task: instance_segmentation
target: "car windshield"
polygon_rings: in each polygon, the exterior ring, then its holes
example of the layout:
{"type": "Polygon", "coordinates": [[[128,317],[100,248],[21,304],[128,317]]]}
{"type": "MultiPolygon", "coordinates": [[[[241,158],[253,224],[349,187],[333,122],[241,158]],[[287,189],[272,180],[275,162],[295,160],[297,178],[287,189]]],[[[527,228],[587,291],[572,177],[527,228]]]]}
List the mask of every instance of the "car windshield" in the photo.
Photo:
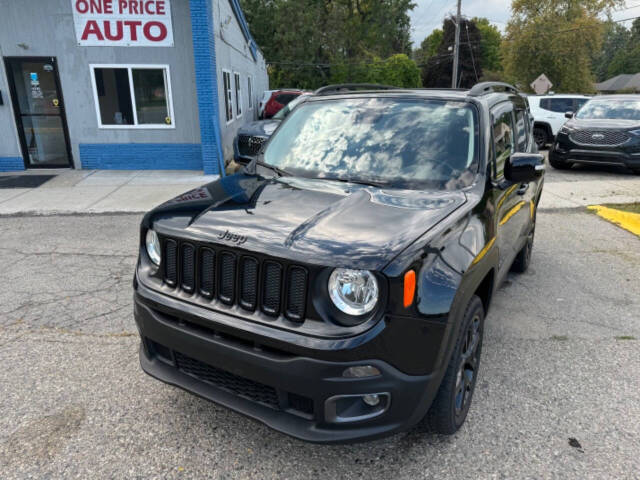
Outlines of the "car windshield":
{"type": "Polygon", "coordinates": [[[306,102],[292,112],[270,141],[264,153],[264,162],[296,175],[319,178],[330,178],[357,182],[382,184],[404,188],[458,188],[471,182],[478,155],[478,125],[476,108],[464,102],[426,99],[394,98],[349,98],[306,102]]]}
{"type": "Polygon", "coordinates": [[[288,103],[288,104],[275,114],[272,118],[278,120],[283,120],[290,112],[297,105],[307,96],[301,95],[296,98],[288,103]]]}
{"type": "Polygon", "coordinates": [[[611,119],[634,120],[640,120],[640,100],[636,99],[592,99],[585,104],[576,114],[576,118],[583,119],[611,119]]]}

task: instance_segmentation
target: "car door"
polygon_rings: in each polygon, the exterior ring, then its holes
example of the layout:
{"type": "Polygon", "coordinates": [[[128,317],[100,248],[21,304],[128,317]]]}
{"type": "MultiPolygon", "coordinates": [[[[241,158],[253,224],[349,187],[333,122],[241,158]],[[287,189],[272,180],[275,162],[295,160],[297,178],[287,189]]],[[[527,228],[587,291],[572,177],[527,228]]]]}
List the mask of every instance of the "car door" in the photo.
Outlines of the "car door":
{"type": "Polygon", "coordinates": [[[504,176],[505,163],[516,150],[516,134],[514,110],[512,102],[502,102],[492,112],[493,123],[492,128],[494,158],[493,163],[494,167],[492,175],[494,203],[496,208],[495,224],[496,241],[499,251],[499,272],[500,278],[508,270],[515,256],[521,228],[521,217],[517,215],[526,205],[519,191],[520,184],[509,185],[504,176]]]}

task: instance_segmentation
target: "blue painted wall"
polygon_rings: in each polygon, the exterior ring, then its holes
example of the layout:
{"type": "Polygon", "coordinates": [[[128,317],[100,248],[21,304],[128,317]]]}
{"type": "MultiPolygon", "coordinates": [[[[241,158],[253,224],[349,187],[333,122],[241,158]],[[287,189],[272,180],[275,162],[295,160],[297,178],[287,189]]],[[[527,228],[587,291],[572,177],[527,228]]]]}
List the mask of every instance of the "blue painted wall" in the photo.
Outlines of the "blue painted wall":
{"type": "Polygon", "coordinates": [[[202,151],[202,167],[205,174],[224,174],[223,156],[220,135],[218,90],[216,68],[215,39],[213,21],[213,15],[212,0],[190,0],[191,22],[196,81],[202,151]]]}
{"type": "Polygon", "coordinates": [[[83,169],[113,169],[132,170],[153,169],[184,170],[202,170],[202,150],[200,144],[167,144],[151,143],[149,144],[80,144],[79,147],[81,164],[83,169]]]}
{"type": "Polygon", "coordinates": [[[25,170],[24,162],[22,157],[0,157],[0,172],[16,171],[20,171],[25,170]]]}

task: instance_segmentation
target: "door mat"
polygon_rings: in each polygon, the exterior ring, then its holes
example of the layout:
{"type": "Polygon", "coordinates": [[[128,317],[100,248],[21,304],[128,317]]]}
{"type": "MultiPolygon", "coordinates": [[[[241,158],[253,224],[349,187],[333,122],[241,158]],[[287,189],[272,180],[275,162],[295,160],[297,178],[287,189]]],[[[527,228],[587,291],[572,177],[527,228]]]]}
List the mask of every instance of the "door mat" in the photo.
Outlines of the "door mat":
{"type": "Polygon", "coordinates": [[[13,175],[11,176],[0,176],[0,189],[11,188],[37,188],[56,176],[57,175],[13,175]]]}

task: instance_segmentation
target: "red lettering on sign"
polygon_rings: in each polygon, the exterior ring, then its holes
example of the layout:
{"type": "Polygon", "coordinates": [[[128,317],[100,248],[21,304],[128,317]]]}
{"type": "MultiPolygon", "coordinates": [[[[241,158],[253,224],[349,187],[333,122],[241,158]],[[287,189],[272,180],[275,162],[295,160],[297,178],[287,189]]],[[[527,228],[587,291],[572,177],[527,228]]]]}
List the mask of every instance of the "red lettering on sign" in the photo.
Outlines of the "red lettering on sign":
{"type": "Polygon", "coordinates": [[[93,14],[98,14],[102,13],[102,1],[100,0],[91,0],[90,5],[90,12],[93,14]]]}
{"type": "Polygon", "coordinates": [[[90,35],[96,35],[97,40],[103,41],[104,38],[96,21],[94,20],[89,20],[86,25],[81,37],[82,40],[87,40],[90,35]]]}
{"type": "Polygon", "coordinates": [[[152,15],[156,13],[153,7],[154,5],[155,7],[155,1],[153,0],[147,0],[144,4],[144,9],[147,14],[152,15]]]}
{"type": "Polygon", "coordinates": [[[106,14],[112,14],[113,12],[113,7],[112,0],[103,0],[103,12],[106,14]]]}
{"type": "Polygon", "coordinates": [[[143,22],[139,21],[124,21],[124,25],[129,27],[130,33],[130,39],[133,41],[137,41],[137,27],[141,26],[143,22]]]}
{"type": "Polygon", "coordinates": [[[77,12],[82,14],[87,13],[89,9],[89,5],[87,1],[85,0],[77,0],[75,4],[75,7],[77,12]]]}
{"type": "Polygon", "coordinates": [[[116,33],[114,36],[111,32],[110,21],[104,21],[104,34],[107,39],[113,41],[123,40],[123,26],[121,21],[115,21],[116,27],[116,33]]]}
{"type": "Polygon", "coordinates": [[[163,15],[166,13],[165,8],[165,1],[163,0],[157,0],[156,3],[156,13],[159,15],[163,15]]]}
{"type": "Polygon", "coordinates": [[[158,42],[164,40],[167,36],[167,31],[166,27],[163,23],[155,21],[147,22],[144,26],[143,30],[145,37],[149,40],[158,42]],[[152,35],[151,27],[158,27],[159,32],[156,36],[152,35]]]}

